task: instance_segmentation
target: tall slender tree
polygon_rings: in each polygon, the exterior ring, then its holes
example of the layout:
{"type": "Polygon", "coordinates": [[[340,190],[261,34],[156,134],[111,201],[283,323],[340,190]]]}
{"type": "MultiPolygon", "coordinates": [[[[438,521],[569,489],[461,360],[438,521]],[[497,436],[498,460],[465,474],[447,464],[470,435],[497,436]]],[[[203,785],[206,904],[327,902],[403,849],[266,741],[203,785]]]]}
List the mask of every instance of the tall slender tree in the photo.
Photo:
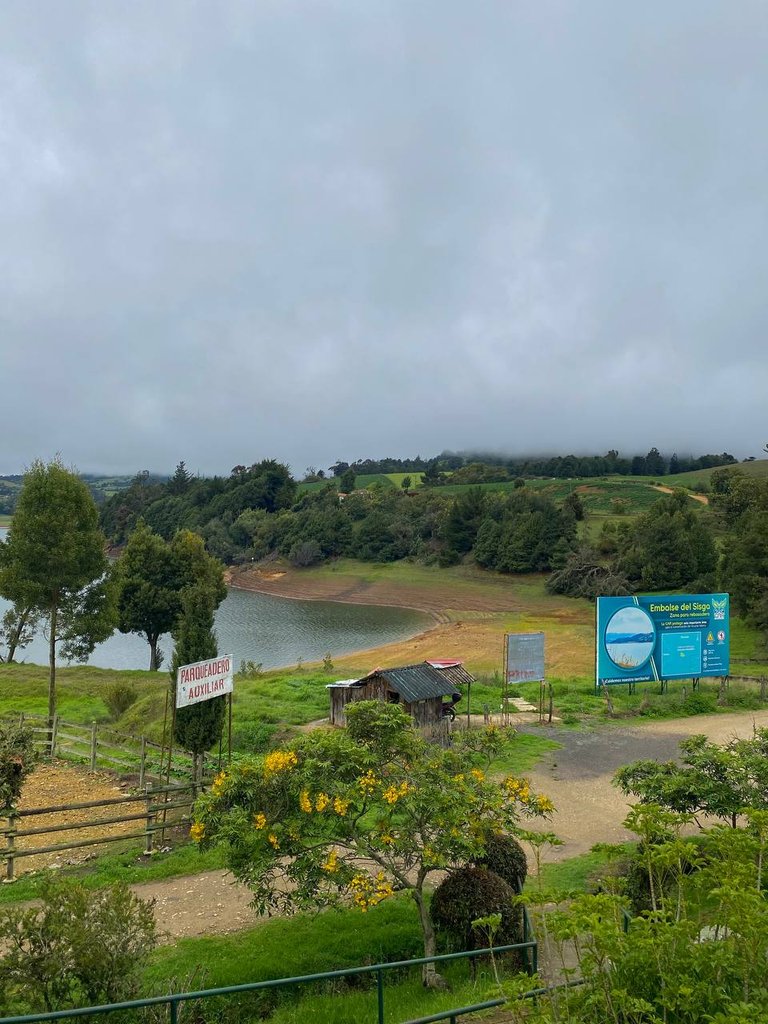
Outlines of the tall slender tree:
{"type": "MultiPolygon", "coordinates": [[[[170,673],[172,690],[175,698],[176,676],[180,666],[215,658],[218,652],[217,640],[214,631],[215,596],[204,582],[186,589],[182,602],[182,612],[173,634],[175,643],[170,673]]],[[[209,700],[177,709],[175,715],[174,741],[193,754],[193,774],[195,779],[201,778],[202,757],[221,737],[225,711],[225,697],[216,697],[209,700]]]]}
{"type": "Polygon", "coordinates": [[[86,657],[93,647],[112,633],[115,625],[115,610],[111,600],[105,553],[105,539],[98,526],[98,514],[92,497],[86,485],[57,458],[48,464],[37,459],[27,472],[0,560],[0,594],[19,606],[31,608],[43,614],[48,622],[49,656],[49,687],[48,714],[51,731],[56,710],[56,663],[57,643],[63,642],[65,653],[76,658],[86,657]]]}

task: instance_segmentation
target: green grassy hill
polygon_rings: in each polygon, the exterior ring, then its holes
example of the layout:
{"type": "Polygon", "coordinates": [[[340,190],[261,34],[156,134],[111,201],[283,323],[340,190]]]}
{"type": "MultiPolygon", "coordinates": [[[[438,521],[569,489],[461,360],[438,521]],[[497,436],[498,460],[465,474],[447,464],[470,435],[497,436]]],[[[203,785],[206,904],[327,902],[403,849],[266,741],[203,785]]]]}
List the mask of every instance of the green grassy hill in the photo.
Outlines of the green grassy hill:
{"type": "Polygon", "coordinates": [[[768,459],[758,460],[704,470],[697,470],[663,477],[660,482],[669,486],[681,486],[690,487],[695,490],[698,484],[708,485],[712,474],[717,469],[737,469],[746,475],[764,478],[768,477],[768,459]]]}

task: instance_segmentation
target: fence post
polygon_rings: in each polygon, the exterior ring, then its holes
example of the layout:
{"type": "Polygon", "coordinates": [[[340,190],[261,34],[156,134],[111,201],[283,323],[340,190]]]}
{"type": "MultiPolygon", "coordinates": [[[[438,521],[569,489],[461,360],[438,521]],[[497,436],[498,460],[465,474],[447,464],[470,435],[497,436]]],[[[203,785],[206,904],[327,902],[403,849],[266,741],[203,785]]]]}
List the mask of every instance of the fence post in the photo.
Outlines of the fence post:
{"type": "Polygon", "coordinates": [[[91,728],[90,751],[90,770],[95,772],[97,756],[97,726],[94,721],[91,728]]]}
{"type": "MultiPolygon", "coordinates": [[[[145,792],[146,807],[147,813],[146,828],[145,855],[151,855],[153,851],[154,832],[153,827],[156,820],[156,816],[152,809],[153,805],[153,798],[149,786],[147,786],[145,792]]],[[[175,1009],[172,1005],[172,1018],[175,1013],[175,1009]]]]}
{"type": "Polygon", "coordinates": [[[764,675],[760,679],[760,699],[765,701],[768,694],[768,680],[764,675]]]}
{"type": "Polygon", "coordinates": [[[24,712],[22,711],[19,716],[19,729],[23,729],[24,726],[25,716],[24,712]]]}
{"type": "Polygon", "coordinates": [[[56,749],[58,729],[59,722],[58,718],[58,714],[54,714],[51,735],[51,739],[50,756],[52,760],[56,755],[56,749]]]}
{"type": "Polygon", "coordinates": [[[142,734],[141,741],[140,766],[139,779],[139,788],[144,788],[145,783],[146,763],[146,737],[142,734]]]}
{"type": "Polygon", "coordinates": [[[377,998],[378,1020],[378,1024],[384,1024],[384,995],[383,972],[380,968],[377,972],[377,998]]]}
{"type": "Polygon", "coordinates": [[[13,808],[8,813],[7,819],[9,830],[6,837],[7,845],[6,879],[11,882],[14,878],[14,858],[15,840],[16,814],[13,808]]]}

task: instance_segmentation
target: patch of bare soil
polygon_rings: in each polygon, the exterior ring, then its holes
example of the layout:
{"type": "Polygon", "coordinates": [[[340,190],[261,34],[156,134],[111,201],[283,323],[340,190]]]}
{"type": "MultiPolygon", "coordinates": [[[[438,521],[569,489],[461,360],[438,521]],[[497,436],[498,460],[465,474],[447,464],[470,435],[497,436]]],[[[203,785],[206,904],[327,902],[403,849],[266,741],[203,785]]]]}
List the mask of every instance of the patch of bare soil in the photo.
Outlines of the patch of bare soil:
{"type": "MultiPolygon", "coordinates": [[[[702,504],[706,505],[710,504],[707,495],[690,493],[688,497],[702,504]]],[[[670,494],[674,493],[673,489],[667,486],[661,485],[651,485],[653,489],[666,494],[670,494]]]]}
{"type": "Polygon", "coordinates": [[[522,610],[523,606],[509,582],[495,580],[491,577],[478,586],[449,579],[424,585],[400,581],[370,580],[346,576],[333,577],[312,575],[292,568],[279,572],[256,567],[228,571],[229,586],[292,599],[315,600],[412,608],[430,613],[439,621],[446,622],[445,609],[457,609],[461,611],[497,612],[522,610]]]}
{"type": "MultiPolygon", "coordinates": [[[[120,783],[115,776],[105,772],[90,772],[63,762],[40,764],[26,781],[19,807],[24,810],[107,799],[129,795],[127,785],[120,783]]],[[[78,828],[81,823],[100,818],[109,818],[141,813],[145,806],[144,799],[138,796],[136,801],[98,808],[90,808],[20,817],[17,821],[17,830],[24,831],[64,825],[73,826],[69,829],[39,835],[18,837],[16,841],[16,850],[26,850],[104,837],[129,836],[143,830],[143,820],[78,828]]],[[[108,842],[76,849],[28,856],[17,859],[15,865],[15,875],[50,867],[82,862],[95,853],[103,853],[114,844],[108,842]]]]}

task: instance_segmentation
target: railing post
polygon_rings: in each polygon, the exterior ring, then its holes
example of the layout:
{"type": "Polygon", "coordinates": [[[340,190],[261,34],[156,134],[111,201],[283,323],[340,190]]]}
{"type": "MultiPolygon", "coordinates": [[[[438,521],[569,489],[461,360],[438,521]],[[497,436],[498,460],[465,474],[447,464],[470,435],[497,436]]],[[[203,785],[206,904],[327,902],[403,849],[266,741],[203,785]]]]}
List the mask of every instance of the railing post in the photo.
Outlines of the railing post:
{"type": "Polygon", "coordinates": [[[170,999],[169,1002],[170,1020],[170,1024],[177,1024],[178,1018],[178,999],[170,999]]]}
{"type": "Polygon", "coordinates": [[[377,972],[377,996],[378,1018],[378,1024],[384,1024],[384,993],[383,972],[380,968],[377,972]]]}
{"type": "MultiPolygon", "coordinates": [[[[151,855],[153,851],[154,832],[153,828],[156,819],[155,814],[152,809],[153,801],[149,786],[147,786],[145,793],[146,806],[147,812],[146,828],[145,855],[151,855]]],[[[175,1009],[171,1009],[171,1019],[175,1022],[175,1009]]]]}
{"type": "Polygon", "coordinates": [[[146,737],[142,734],[141,741],[140,766],[139,777],[139,788],[144,788],[145,783],[146,761],[146,737]]]}
{"type": "Polygon", "coordinates": [[[16,819],[17,815],[13,808],[11,809],[7,817],[8,825],[9,830],[6,837],[7,842],[6,844],[7,848],[6,879],[11,882],[14,878],[14,871],[15,867],[14,860],[15,838],[16,819]]]}
{"type": "Polygon", "coordinates": [[[56,755],[56,749],[58,729],[59,721],[58,714],[54,714],[51,733],[50,756],[52,760],[56,755]]]}
{"type": "Polygon", "coordinates": [[[764,675],[760,679],[760,700],[765,701],[768,694],[768,680],[764,675]]]}
{"type": "Polygon", "coordinates": [[[94,772],[96,768],[97,752],[97,727],[96,722],[93,722],[91,727],[90,750],[90,770],[94,772]]]}

